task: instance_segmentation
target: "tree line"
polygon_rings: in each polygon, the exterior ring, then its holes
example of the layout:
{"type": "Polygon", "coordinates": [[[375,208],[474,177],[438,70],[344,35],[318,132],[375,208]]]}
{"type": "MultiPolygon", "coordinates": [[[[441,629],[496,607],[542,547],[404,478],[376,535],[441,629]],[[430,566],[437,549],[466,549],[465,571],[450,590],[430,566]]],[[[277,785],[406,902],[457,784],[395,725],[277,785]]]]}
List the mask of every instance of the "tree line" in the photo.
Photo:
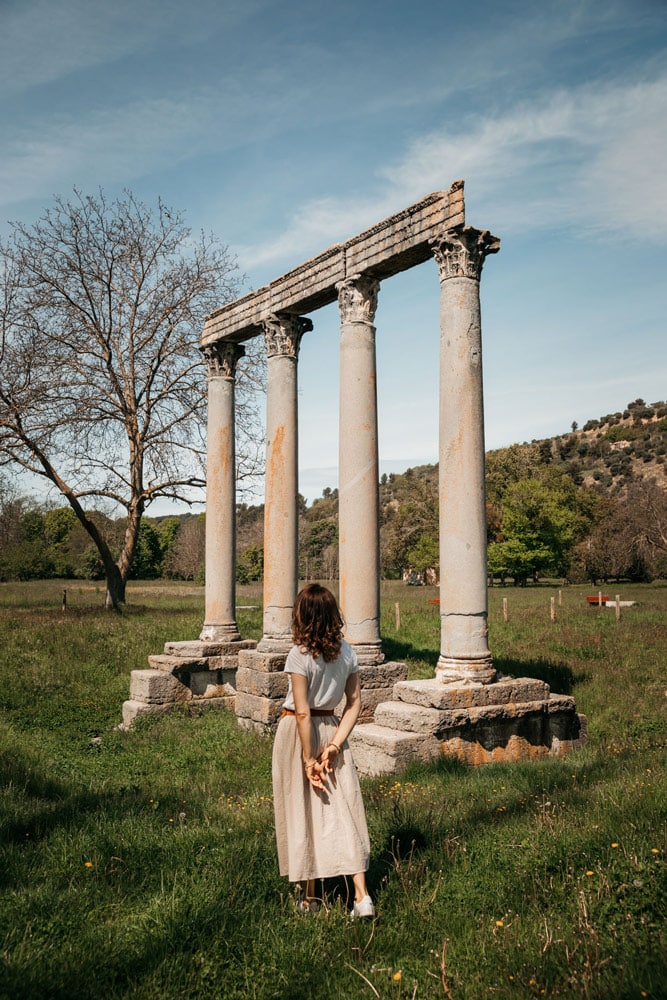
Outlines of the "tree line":
{"type": "MultiPolygon", "coordinates": [[[[618,495],[603,494],[597,486],[578,486],[569,474],[551,466],[531,463],[529,450],[514,446],[489,453],[487,479],[488,568],[491,582],[525,585],[545,577],[595,583],[622,579],[644,582],[667,576],[667,491],[654,480],[637,477],[618,495]]],[[[35,504],[0,489],[0,580],[46,578],[104,579],[104,567],[97,550],[69,507],[35,504]]],[[[437,466],[426,466],[383,477],[378,487],[381,504],[381,569],[383,577],[415,583],[437,582],[439,572],[437,466]]],[[[142,519],[129,579],[180,579],[204,582],[205,513],[142,519]]],[[[299,568],[301,578],[335,580],[338,574],[338,491],[328,489],[309,506],[300,497],[299,568]]],[[[243,584],[263,578],[263,506],[241,503],[237,512],[237,581],[243,584]]],[[[125,518],[111,519],[97,512],[93,515],[108,539],[113,553],[121,548],[126,529],[125,518]]]]}

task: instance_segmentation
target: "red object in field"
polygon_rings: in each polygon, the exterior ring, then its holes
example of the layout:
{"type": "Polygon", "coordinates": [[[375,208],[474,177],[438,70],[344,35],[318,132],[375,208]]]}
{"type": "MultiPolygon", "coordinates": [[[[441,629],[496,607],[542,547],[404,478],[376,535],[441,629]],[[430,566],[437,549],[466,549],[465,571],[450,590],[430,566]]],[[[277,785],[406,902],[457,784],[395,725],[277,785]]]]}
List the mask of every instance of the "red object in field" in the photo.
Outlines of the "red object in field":
{"type": "Polygon", "coordinates": [[[603,595],[601,596],[587,596],[586,599],[587,603],[595,605],[601,603],[603,604],[610,600],[609,596],[603,595]]]}
{"type": "Polygon", "coordinates": [[[432,598],[428,600],[428,604],[439,605],[440,603],[440,599],[438,598],[432,598]]]}

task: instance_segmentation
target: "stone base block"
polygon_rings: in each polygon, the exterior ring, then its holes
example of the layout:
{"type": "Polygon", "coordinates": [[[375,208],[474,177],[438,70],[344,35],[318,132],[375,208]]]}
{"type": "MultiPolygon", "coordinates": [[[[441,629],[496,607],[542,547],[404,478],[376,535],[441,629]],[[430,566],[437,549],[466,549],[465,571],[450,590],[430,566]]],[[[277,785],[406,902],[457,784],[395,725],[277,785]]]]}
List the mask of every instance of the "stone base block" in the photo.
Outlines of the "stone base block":
{"type": "Polygon", "coordinates": [[[246,718],[239,717],[237,720],[239,726],[247,731],[253,732],[261,736],[265,736],[272,735],[275,727],[246,718]]]}
{"type": "Polygon", "coordinates": [[[209,641],[201,640],[166,642],[164,648],[164,655],[175,656],[182,658],[196,659],[204,657],[237,655],[241,649],[253,649],[256,645],[256,641],[239,639],[234,641],[209,641]]]}
{"type": "Polygon", "coordinates": [[[245,666],[240,666],[236,674],[236,686],[238,691],[243,692],[259,697],[284,700],[288,690],[288,675],[284,671],[270,672],[265,672],[261,670],[251,669],[245,666]]]}
{"type": "Polygon", "coordinates": [[[184,701],[193,698],[193,692],[174,675],[157,670],[146,669],[131,671],[130,688],[130,701],[149,704],[157,704],[184,701]]]}
{"type": "Polygon", "coordinates": [[[431,735],[436,735],[442,727],[443,712],[436,709],[398,701],[385,701],[377,706],[373,720],[380,726],[408,733],[419,733],[431,735]]]}
{"type": "Polygon", "coordinates": [[[215,698],[215,697],[234,696],[236,692],[235,682],[236,676],[236,670],[225,670],[213,669],[205,671],[191,673],[189,679],[189,686],[194,697],[215,698]]]}
{"type": "Polygon", "coordinates": [[[202,671],[208,669],[208,659],[204,657],[183,657],[172,655],[157,654],[159,655],[149,655],[148,660],[150,667],[154,669],[178,675],[188,674],[193,671],[202,671]]]}
{"type": "Polygon", "coordinates": [[[282,671],[286,661],[287,653],[283,652],[264,652],[257,650],[240,651],[239,656],[239,667],[245,667],[256,671],[271,672],[282,671]]]}
{"type": "Polygon", "coordinates": [[[360,664],[359,672],[361,687],[365,690],[373,688],[387,688],[407,678],[408,670],[407,664],[394,661],[389,661],[385,663],[366,665],[360,664]]]}
{"type": "MultiPolygon", "coordinates": [[[[362,687],[361,694],[361,709],[358,722],[372,722],[378,705],[385,702],[392,697],[392,687],[374,687],[368,688],[362,687]]],[[[345,704],[344,698],[337,710],[338,716],[343,711],[345,704]]]]}
{"type": "Polygon", "coordinates": [[[263,725],[275,726],[280,718],[284,698],[272,699],[253,695],[241,691],[237,691],[235,706],[237,718],[249,719],[263,725]]]}
{"type": "Polygon", "coordinates": [[[252,652],[256,644],[253,640],[201,640],[165,643],[163,654],[148,656],[150,670],[132,671],[130,700],[124,704],[122,728],[129,728],[133,719],[146,711],[169,711],[179,704],[186,703],[193,707],[209,708],[216,707],[234,710],[236,691],[236,676],[239,652],[252,652]],[[138,710],[135,705],[151,705],[150,709],[138,710]]]}
{"type": "Polygon", "coordinates": [[[119,727],[122,730],[128,731],[135,719],[140,715],[172,712],[178,703],[173,702],[163,703],[149,703],[132,700],[128,700],[123,703],[122,708],[122,722],[119,727]]]}
{"type": "Polygon", "coordinates": [[[518,678],[503,677],[491,684],[471,683],[445,683],[436,678],[414,681],[400,681],[395,685],[393,695],[396,700],[441,710],[466,709],[494,705],[542,701],[549,697],[549,686],[545,682],[530,678],[518,678]]]}
{"type": "Polygon", "coordinates": [[[183,710],[193,714],[200,710],[214,709],[222,709],[230,711],[234,711],[235,696],[191,697],[187,700],[156,702],[148,702],[130,699],[122,704],[122,722],[118,727],[123,731],[128,731],[136,718],[141,715],[152,714],[162,714],[172,712],[178,709],[183,710]]]}
{"type": "Polygon", "coordinates": [[[472,764],[528,759],[544,756],[562,755],[584,744],[586,739],[586,718],[577,713],[574,700],[569,696],[551,695],[548,684],[531,678],[503,678],[492,684],[444,684],[438,679],[410,682],[400,681],[393,687],[393,700],[377,704],[373,724],[357,726],[350,740],[362,747],[361,766],[363,773],[378,774],[382,765],[394,774],[413,760],[421,760],[433,752],[434,742],[439,746],[438,754],[453,756],[472,764]],[[407,742],[400,753],[389,752],[396,737],[413,737],[424,744],[423,753],[416,751],[413,744],[407,742]],[[381,748],[371,753],[367,746],[381,748]]]}
{"type": "Polygon", "coordinates": [[[349,741],[357,768],[361,774],[370,776],[388,773],[399,773],[415,761],[431,762],[439,757],[441,753],[440,742],[434,737],[421,734],[399,732],[371,723],[357,725],[350,736],[349,741]]]}

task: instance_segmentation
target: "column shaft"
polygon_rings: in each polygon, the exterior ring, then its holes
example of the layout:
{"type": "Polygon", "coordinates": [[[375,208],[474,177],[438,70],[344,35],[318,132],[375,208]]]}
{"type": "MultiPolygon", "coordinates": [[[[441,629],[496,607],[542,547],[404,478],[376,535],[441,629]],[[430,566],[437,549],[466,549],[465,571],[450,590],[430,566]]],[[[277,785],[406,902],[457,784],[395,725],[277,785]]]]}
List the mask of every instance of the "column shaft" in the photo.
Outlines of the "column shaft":
{"type": "Polygon", "coordinates": [[[235,617],[236,518],[235,408],[235,373],[237,360],[245,353],[242,346],[230,343],[218,343],[204,350],[208,367],[207,464],[206,525],[206,550],[205,621],[200,638],[205,641],[232,641],[241,639],[235,617]]]}
{"type": "Polygon", "coordinates": [[[303,333],[312,328],[312,322],[299,316],[273,316],[263,324],[267,351],[267,448],[265,482],[263,639],[258,646],[259,651],[284,651],[291,646],[291,613],[298,586],[298,429],[297,406],[297,366],[299,345],[303,333]]]}
{"type": "Polygon", "coordinates": [[[374,317],[380,283],[373,279],[356,277],[340,283],[338,289],[341,318],[339,450],[339,567],[341,608],[346,622],[346,638],[353,646],[362,665],[383,662],[380,633],[380,588],[377,403],[374,317]]]}
{"type": "Polygon", "coordinates": [[[441,648],[436,673],[444,682],[465,680],[487,683],[496,679],[488,643],[486,548],[485,467],[479,278],[485,255],[499,250],[499,240],[466,226],[450,232],[432,242],[440,273],[441,292],[440,390],[439,500],[440,506],[440,590],[441,648]]]}

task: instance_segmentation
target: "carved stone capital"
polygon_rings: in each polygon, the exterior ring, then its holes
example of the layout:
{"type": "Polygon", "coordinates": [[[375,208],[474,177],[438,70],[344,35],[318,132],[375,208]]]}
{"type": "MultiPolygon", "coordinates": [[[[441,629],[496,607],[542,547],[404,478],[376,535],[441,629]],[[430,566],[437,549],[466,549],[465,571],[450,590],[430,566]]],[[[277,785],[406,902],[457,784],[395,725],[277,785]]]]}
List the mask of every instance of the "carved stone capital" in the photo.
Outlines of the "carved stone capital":
{"type": "Polygon", "coordinates": [[[286,314],[273,314],[263,321],[262,325],[268,357],[283,356],[298,358],[299,349],[302,336],[313,329],[313,324],[310,319],[296,315],[286,314]]]}
{"type": "Polygon", "coordinates": [[[451,230],[429,241],[439,269],[440,282],[455,277],[464,277],[479,280],[485,258],[488,254],[497,253],[500,248],[500,239],[490,234],[488,230],[481,231],[469,226],[463,226],[451,230]]]}
{"type": "Polygon", "coordinates": [[[243,345],[231,342],[219,341],[202,348],[202,352],[206,361],[208,377],[222,377],[230,380],[234,379],[238,360],[246,354],[243,345]]]}
{"type": "Polygon", "coordinates": [[[355,275],[336,284],[340,314],[342,324],[357,322],[361,322],[372,325],[374,321],[380,284],[379,280],[361,275],[355,275]]]}

